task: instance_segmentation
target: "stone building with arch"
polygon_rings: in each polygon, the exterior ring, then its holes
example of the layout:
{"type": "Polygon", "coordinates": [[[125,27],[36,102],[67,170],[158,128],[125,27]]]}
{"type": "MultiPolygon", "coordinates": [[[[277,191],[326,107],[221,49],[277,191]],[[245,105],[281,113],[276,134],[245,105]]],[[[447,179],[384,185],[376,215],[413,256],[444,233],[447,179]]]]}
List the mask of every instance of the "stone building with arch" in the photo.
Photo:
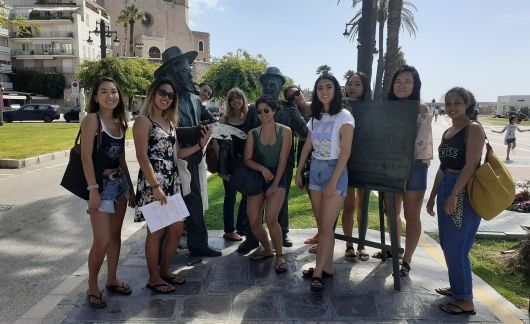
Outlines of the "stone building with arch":
{"type": "Polygon", "coordinates": [[[210,61],[210,36],[209,32],[192,31],[189,26],[188,10],[189,10],[188,0],[97,0],[106,9],[110,18],[112,29],[117,31],[121,43],[117,46],[113,46],[113,55],[124,57],[141,57],[153,60],[161,60],[161,55],[166,48],[173,46],[178,46],[184,51],[194,50],[199,53],[194,64],[194,75],[197,79],[206,69],[210,61]],[[133,52],[130,54],[129,43],[129,26],[126,31],[123,24],[117,22],[121,10],[131,4],[135,4],[144,14],[144,18],[134,23],[133,52]]]}

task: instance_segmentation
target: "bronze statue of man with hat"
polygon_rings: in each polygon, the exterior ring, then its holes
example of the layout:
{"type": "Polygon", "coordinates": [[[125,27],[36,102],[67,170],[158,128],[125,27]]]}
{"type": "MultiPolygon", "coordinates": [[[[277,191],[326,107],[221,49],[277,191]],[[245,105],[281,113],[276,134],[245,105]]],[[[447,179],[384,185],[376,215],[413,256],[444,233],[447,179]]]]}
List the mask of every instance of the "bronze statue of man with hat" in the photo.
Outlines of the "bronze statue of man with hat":
{"type": "MultiPolygon", "coordinates": [[[[306,123],[299,111],[295,106],[282,102],[278,111],[276,111],[274,118],[276,122],[288,126],[298,137],[305,138],[308,132],[306,123]]],[[[279,101],[279,97],[283,86],[286,80],[279,68],[270,66],[266,70],[259,78],[264,95],[269,95],[279,101]]],[[[288,211],[288,195],[290,186],[286,187],[286,197],[278,216],[278,220],[282,230],[284,247],[291,247],[292,243],[287,234],[289,232],[288,211]]],[[[238,248],[238,252],[243,253],[247,253],[260,245],[250,231],[245,240],[238,248]]],[[[255,107],[251,106],[247,114],[245,122],[246,129],[252,129],[258,127],[260,123],[256,113],[255,107]]],[[[291,183],[295,157],[294,150],[295,146],[293,142],[285,170],[285,175],[287,183],[291,183]]]]}
{"type": "MultiPolygon", "coordinates": [[[[155,79],[168,79],[172,83],[178,94],[179,121],[177,131],[180,144],[184,147],[196,145],[198,139],[195,132],[185,132],[180,130],[192,130],[203,129],[209,132],[211,127],[207,124],[215,123],[215,119],[202,103],[200,98],[195,92],[191,67],[198,53],[194,51],[184,52],[177,46],[172,46],[165,50],[162,55],[163,64],[154,72],[155,79]]],[[[191,193],[183,198],[191,215],[185,219],[187,234],[187,243],[189,252],[193,256],[205,256],[210,257],[221,256],[221,251],[208,247],[208,233],[205,225],[199,173],[199,165],[203,157],[201,150],[186,159],[188,163],[188,168],[191,174],[191,193]]]]}

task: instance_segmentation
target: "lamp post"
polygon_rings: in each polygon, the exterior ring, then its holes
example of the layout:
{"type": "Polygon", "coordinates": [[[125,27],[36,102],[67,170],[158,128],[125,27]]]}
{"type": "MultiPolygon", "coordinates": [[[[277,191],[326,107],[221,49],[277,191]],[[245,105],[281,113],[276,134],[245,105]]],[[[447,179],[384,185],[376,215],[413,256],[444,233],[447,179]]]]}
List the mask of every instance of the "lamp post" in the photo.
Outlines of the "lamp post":
{"type": "Polygon", "coordinates": [[[88,43],[91,44],[93,43],[93,39],[91,38],[90,34],[93,33],[96,35],[99,35],[100,39],[101,59],[104,59],[106,56],[107,45],[106,44],[106,38],[111,38],[113,33],[114,35],[115,33],[115,37],[113,41],[116,46],[118,46],[120,41],[117,37],[117,31],[111,31],[109,26],[106,26],[106,22],[102,19],[98,22],[96,22],[96,29],[92,31],[89,31],[89,38],[87,40],[88,43]],[[98,28],[99,25],[99,30],[98,28]]]}
{"type": "Polygon", "coordinates": [[[0,82],[0,126],[3,126],[4,123],[3,116],[4,105],[3,94],[4,89],[3,84],[2,86],[0,82]]]}

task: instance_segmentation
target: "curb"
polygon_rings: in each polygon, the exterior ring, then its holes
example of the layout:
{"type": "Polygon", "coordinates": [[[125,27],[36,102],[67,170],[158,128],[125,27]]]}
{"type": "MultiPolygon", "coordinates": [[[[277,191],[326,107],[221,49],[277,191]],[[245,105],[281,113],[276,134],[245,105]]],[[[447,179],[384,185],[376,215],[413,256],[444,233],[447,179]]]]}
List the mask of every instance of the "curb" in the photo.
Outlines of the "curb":
{"type": "MultiPolygon", "coordinates": [[[[70,153],[70,149],[67,150],[50,153],[45,154],[34,157],[30,157],[18,160],[19,159],[0,159],[0,169],[18,169],[31,166],[42,163],[63,158],[68,158],[70,153]]],[[[134,145],[134,140],[125,140],[125,146],[134,145]]]]}

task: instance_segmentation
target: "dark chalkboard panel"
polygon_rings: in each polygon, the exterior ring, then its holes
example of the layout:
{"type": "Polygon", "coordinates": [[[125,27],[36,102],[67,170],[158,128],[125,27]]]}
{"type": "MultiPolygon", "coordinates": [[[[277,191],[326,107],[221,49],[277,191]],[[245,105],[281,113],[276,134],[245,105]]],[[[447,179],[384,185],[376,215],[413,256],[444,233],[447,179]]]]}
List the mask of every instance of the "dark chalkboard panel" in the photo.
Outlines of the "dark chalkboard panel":
{"type": "Polygon", "coordinates": [[[351,155],[348,163],[349,181],[349,186],[366,188],[374,190],[397,192],[403,191],[405,180],[409,177],[414,158],[414,151],[416,131],[416,124],[419,101],[366,101],[364,102],[353,102],[351,110],[355,120],[355,127],[351,155]]]}

